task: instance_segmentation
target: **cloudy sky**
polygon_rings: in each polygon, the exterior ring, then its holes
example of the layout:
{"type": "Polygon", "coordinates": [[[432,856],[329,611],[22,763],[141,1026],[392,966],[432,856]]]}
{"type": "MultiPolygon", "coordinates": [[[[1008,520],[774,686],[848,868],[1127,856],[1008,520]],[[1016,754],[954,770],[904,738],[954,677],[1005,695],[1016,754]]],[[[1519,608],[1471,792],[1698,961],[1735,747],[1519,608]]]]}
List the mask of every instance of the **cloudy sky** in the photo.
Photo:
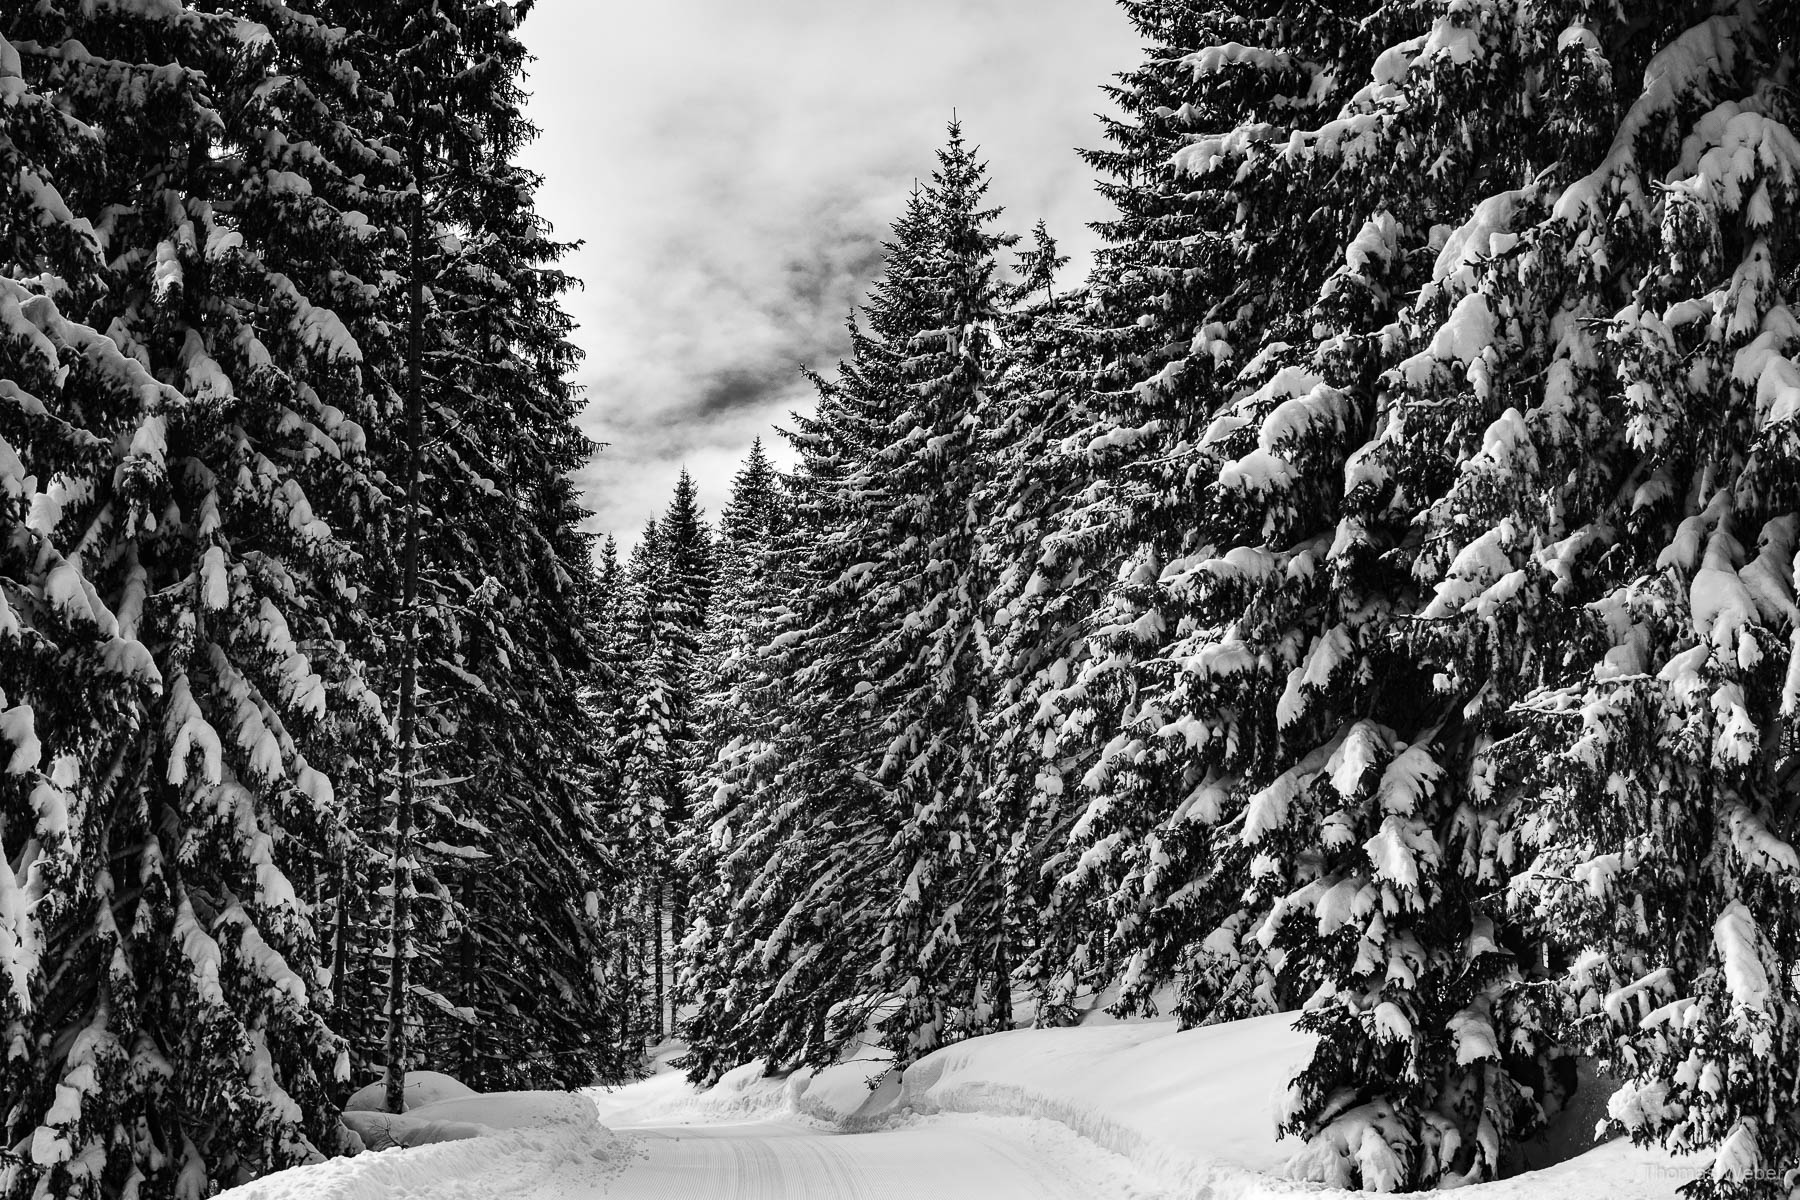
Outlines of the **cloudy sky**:
{"type": "Polygon", "coordinates": [[[845,349],[844,320],[880,267],[880,243],[914,178],[928,176],[953,109],[993,169],[993,200],[1008,209],[1002,225],[1021,234],[1043,216],[1080,272],[1095,240],[1084,225],[1106,211],[1073,147],[1099,144],[1100,86],[1136,59],[1136,36],[1110,0],[542,0],[521,29],[533,54],[531,117],[544,131],[525,162],[546,177],[539,207],[562,237],[586,243],[567,265],[586,287],[565,301],[580,324],[588,433],[609,446],[580,477],[596,530],[616,532],[624,545],[662,508],[683,465],[696,477],[707,510],[716,513],[750,440],[810,403],[798,366],[830,367],[845,349]]]}

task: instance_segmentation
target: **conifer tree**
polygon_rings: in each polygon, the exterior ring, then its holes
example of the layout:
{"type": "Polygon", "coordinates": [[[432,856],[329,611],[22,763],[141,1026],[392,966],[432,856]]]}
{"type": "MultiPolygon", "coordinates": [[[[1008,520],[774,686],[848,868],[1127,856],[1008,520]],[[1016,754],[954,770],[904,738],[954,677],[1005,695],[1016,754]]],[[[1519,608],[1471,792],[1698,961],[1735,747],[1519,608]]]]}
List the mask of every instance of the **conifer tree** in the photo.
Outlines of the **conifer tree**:
{"type": "Polygon", "coordinates": [[[9,15],[0,31],[0,75],[7,82],[9,215],[6,277],[0,280],[0,487],[6,524],[0,560],[0,731],[7,762],[0,798],[6,890],[6,1124],[0,1188],[8,1196],[197,1195],[337,1148],[331,1095],[349,1063],[321,1015],[332,986],[313,919],[347,849],[345,813],[330,777],[352,784],[369,769],[354,757],[380,711],[335,634],[354,625],[356,558],[340,532],[314,512],[308,495],[358,487],[358,345],[334,309],[366,263],[361,225],[339,202],[360,159],[347,138],[322,137],[303,158],[288,148],[343,99],[330,82],[345,64],[341,35],[283,7],[257,13],[267,22],[180,10],[47,4],[9,15]],[[291,265],[276,223],[313,250],[291,265]]]}
{"type": "MultiPolygon", "coordinates": [[[[720,516],[715,614],[709,638],[707,688],[697,701],[697,744],[688,788],[695,808],[676,838],[676,874],[694,891],[688,919],[678,928],[676,999],[699,1009],[684,1031],[704,1046],[715,1047],[729,1035],[729,1027],[710,1024],[730,1020],[715,1000],[734,975],[724,943],[743,880],[743,863],[728,871],[734,838],[745,822],[744,787],[774,748],[781,712],[781,690],[759,654],[782,602],[776,583],[774,544],[788,528],[787,496],[759,437],[733,480],[730,497],[720,516]]],[[[689,1057],[690,1068],[698,1065],[698,1054],[689,1057]]]]}
{"type": "Polygon", "coordinates": [[[1046,924],[1060,859],[1070,842],[1067,806],[1057,770],[1066,762],[1062,741],[1079,742],[1060,722],[1059,703],[1080,674],[1087,650],[1087,620],[1113,579],[1078,517],[1097,494],[1085,446],[1094,418],[1085,387],[1092,373],[1082,352],[1084,291],[1055,295],[1049,266],[1061,261],[1040,221],[1036,250],[1022,255],[1017,307],[1006,320],[1001,406],[985,432],[988,461],[982,507],[989,523],[982,536],[995,571],[988,604],[993,614],[992,708],[987,718],[993,750],[987,807],[1001,861],[1014,973],[1037,994],[1037,1020],[1053,1024],[1069,1016],[1074,995],[1095,981],[1084,942],[1094,936],[1095,922],[1063,896],[1060,921],[1046,924]]]}
{"type": "Polygon", "coordinates": [[[1792,837],[1796,613],[1792,575],[1796,505],[1793,287],[1800,113],[1783,81],[1797,50],[1794,7],[1776,2],[1718,11],[1668,3],[1633,15],[1529,9],[1510,21],[1445,18],[1430,36],[1469,44],[1470,73],[1535,82],[1520,98],[1519,168],[1441,242],[1419,296],[1395,329],[1389,413],[1365,457],[1367,478],[1425,483],[1364,492],[1361,512],[1407,511],[1421,537],[1412,572],[1431,592],[1418,617],[1420,652],[1477,736],[1470,791],[1511,821],[1482,837],[1504,854],[1514,837],[1523,866],[1510,891],[1562,983],[1569,1039],[1599,1053],[1626,1082],[1609,1109],[1637,1138],[1714,1154],[1693,1195],[1782,1196],[1800,1134],[1783,1096],[1799,1010],[1791,898],[1800,874],[1792,837]]]}
{"type": "MultiPolygon", "coordinates": [[[[1148,33],[1182,34],[1149,68],[1173,92],[1146,115],[1176,125],[1167,196],[1202,208],[1202,237],[1236,267],[1215,276],[1217,326],[1196,328],[1193,351],[1244,364],[1202,405],[1218,418],[1170,462],[1204,487],[1172,561],[1143,548],[1112,605],[1134,602],[1142,641],[1179,637],[1135,668],[1123,727],[1101,751],[1082,860],[1116,861],[1111,938],[1134,957],[1128,984],[1180,978],[1187,1020],[1229,1013],[1240,986],[1267,1005],[1310,999],[1304,1023],[1327,1036],[1290,1094],[1289,1127],[1310,1139],[1301,1169],[1334,1182],[1390,1189],[1493,1174],[1501,1150],[1558,1102],[1559,1039],[1579,1033],[1637,1077],[1614,1111],[1640,1134],[1722,1149],[1703,1191],[1752,1195],[1791,1134],[1764,1103],[1772,1077],[1751,1063],[1785,1028],[1783,920],[1755,907],[1765,881],[1782,879],[1779,654],[1788,633],[1783,455],[1779,378],[1782,262],[1768,234],[1792,218],[1779,76],[1793,25],[1787,5],[1753,5],[1725,17],[1670,4],[1625,20],[1575,7],[1450,5],[1374,9],[1352,28],[1319,10],[1256,23],[1164,5],[1133,6],[1148,33]],[[1568,1012],[1591,1015],[1557,1029],[1535,971],[1567,962],[1568,1012]],[[1616,837],[1636,795],[1673,806],[1622,849],[1616,837]],[[1534,930],[1499,905],[1523,849],[1540,857],[1510,890],[1534,930]],[[1732,529],[1741,503],[1765,553],[1753,561],[1732,529]],[[1573,877],[1596,905],[1580,922],[1567,919],[1573,877]],[[1643,899],[1621,922],[1606,900],[1630,885],[1643,899]],[[1645,768],[1657,739],[1673,739],[1670,768],[1645,768]]],[[[1193,367],[1145,380],[1149,396],[1193,367]]]]}
{"type": "Polygon", "coordinates": [[[664,556],[664,585],[655,615],[666,647],[662,663],[674,708],[670,735],[675,754],[674,773],[664,785],[671,827],[684,826],[689,812],[686,778],[697,750],[696,711],[708,668],[705,659],[716,592],[718,548],[712,531],[697,502],[697,490],[689,473],[683,468],[660,526],[664,556]]]}
{"type": "Polygon", "coordinates": [[[616,795],[618,790],[618,760],[617,749],[625,701],[625,682],[629,660],[625,648],[627,601],[626,577],[618,556],[616,537],[609,534],[604,538],[592,580],[597,658],[585,701],[605,752],[605,773],[597,786],[601,795],[616,795]]]}
{"type": "Polygon", "coordinates": [[[739,898],[700,933],[732,966],[691,1026],[690,1070],[703,1077],[746,1046],[774,1061],[827,1061],[879,1015],[879,1036],[904,1060],[988,1027],[1006,982],[1002,888],[988,820],[983,712],[988,684],[987,581],[981,547],[982,424],[1003,296],[993,254],[1012,240],[989,230],[985,172],[954,123],[930,185],[914,192],[895,227],[883,276],[852,332],[852,358],[821,389],[819,413],[801,426],[796,529],[784,575],[789,608],[771,623],[764,658],[780,682],[782,723],[756,765],[719,789],[712,813],[740,813],[735,831],[723,822],[715,845],[723,881],[739,898]]]}
{"type": "MultiPolygon", "coordinates": [[[[860,633],[842,596],[826,591],[841,571],[831,539],[849,508],[842,484],[866,454],[877,408],[847,363],[836,381],[812,375],[820,396],[815,414],[794,417],[798,468],[783,481],[792,509],[765,559],[770,601],[746,627],[747,677],[738,683],[732,702],[747,727],[739,737],[719,743],[702,769],[701,805],[690,833],[699,899],[682,951],[681,997],[693,1008],[682,1029],[691,1049],[682,1062],[692,1079],[709,1082],[737,1064],[762,1056],[773,1068],[829,1059],[862,1026],[853,1019],[850,1035],[827,1021],[861,982],[847,965],[869,938],[867,897],[850,893],[857,867],[877,852],[877,829],[870,820],[806,822],[802,796],[833,804],[868,793],[849,766],[864,747],[860,728],[841,719],[854,681],[842,670],[860,633]]],[[[876,349],[852,320],[852,343],[869,351],[876,349]]],[[[910,208],[921,236],[926,226],[917,193],[910,208]]],[[[872,306],[879,305],[885,285],[878,281],[872,306]]],[[[904,238],[888,245],[892,257],[904,238]]]]}
{"type": "Polygon", "coordinates": [[[667,590],[667,557],[661,521],[652,519],[633,549],[626,569],[627,607],[624,648],[631,666],[625,689],[625,714],[616,752],[621,775],[620,801],[625,817],[624,832],[635,853],[640,876],[649,870],[666,833],[666,784],[675,769],[671,744],[672,720],[666,659],[665,629],[657,614],[665,607],[667,590]]]}
{"type": "MultiPolygon", "coordinates": [[[[1204,825],[1187,819],[1200,778],[1168,762],[1169,739],[1133,733],[1135,721],[1144,687],[1167,683],[1158,655],[1182,627],[1181,603],[1164,581],[1165,565],[1199,549],[1192,522],[1204,495],[1203,471],[1189,472],[1187,459],[1229,394],[1236,370],[1228,326],[1260,331],[1279,310],[1279,268],[1248,269],[1249,244],[1230,235],[1237,200],[1190,186],[1172,166],[1193,128],[1227,128],[1286,98],[1245,73],[1228,71],[1198,89],[1192,53],[1227,38],[1228,13],[1191,5],[1144,1],[1123,6],[1153,51],[1109,92],[1123,115],[1103,120],[1108,147],[1084,153],[1119,215],[1097,227],[1106,240],[1059,352],[1065,372],[1028,386],[1058,388],[1073,398],[1053,410],[1067,424],[1051,479],[1067,489],[1047,510],[1040,542],[1048,570],[1015,583],[1029,597],[1011,654],[1027,655],[1001,681],[1032,700],[1010,732],[1004,775],[1028,781],[1031,835],[1048,886],[1040,950],[1025,970],[1040,993],[1040,1020],[1066,1015],[1077,994],[1123,977],[1122,1012],[1150,1011],[1152,994],[1178,978],[1193,979],[1193,950],[1222,915],[1163,910],[1163,895],[1179,894],[1182,908],[1200,898],[1178,871],[1165,870],[1170,854],[1203,862],[1215,859],[1204,825]],[[1054,623],[1033,632],[1035,607],[1054,623]]],[[[1211,1013],[1210,998],[1200,995],[1177,1009],[1191,1022],[1211,1013]]]]}
{"type": "Polygon", "coordinates": [[[669,935],[684,928],[689,885],[673,867],[678,842],[691,810],[688,794],[697,752],[696,710],[705,672],[706,632],[714,588],[714,548],[712,534],[699,509],[695,484],[684,468],[665,514],[646,534],[636,566],[638,664],[633,688],[631,721],[622,745],[625,761],[623,797],[631,823],[643,825],[647,839],[640,850],[648,940],[647,963],[655,1005],[654,1035],[667,1033],[667,969],[673,961],[669,935]]]}
{"type": "MultiPolygon", "coordinates": [[[[532,129],[521,117],[523,51],[507,4],[408,4],[341,12],[359,47],[357,83],[380,119],[375,133],[402,177],[391,199],[382,301],[395,320],[365,370],[384,433],[370,449],[383,468],[383,487],[362,530],[376,583],[367,597],[377,620],[363,649],[396,697],[413,690],[411,731],[396,729],[399,759],[387,782],[397,808],[370,820],[399,832],[389,907],[366,912],[397,927],[393,945],[370,947],[386,991],[390,1035],[429,1034],[431,1054],[486,1086],[577,1080],[619,1068],[609,1029],[606,964],[617,956],[609,896],[621,880],[606,848],[591,790],[601,771],[589,710],[580,702],[594,655],[589,548],[566,476],[592,449],[572,425],[577,405],[567,374],[575,359],[557,297],[569,282],[553,265],[564,251],[532,210],[536,179],[512,161],[532,129]],[[431,937],[407,950],[414,914],[431,937]]],[[[412,1061],[415,1048],[393,1043],[379,1058],[412,1061]]]]}
{"type": "Polygon", "coordinates": [[[1098,614],[1066,726],[1084,734],[1081,811],[1053,910],[1065,927],[1098,910],[1099,937],[1071,938],[1085,968],[1096,948],[1107,972],[1122,971],[1122,1010],[1142,1009],[1161,985],[1179,984],[1178,1014],[1189,1023],[1311,1001],[1305,1024],[1331,1033],[1290,1097],[1288,1126],[1311,1139],[1303,1169],[1338,1182],[1388,1189],[1495,1172],[1499,1145],[1544,1117],[1551,1055],[1535,1011],[1519,1002],[1513,946],[1476,901],[1496,880],[1483,847],[1493,822],[1446,774],[1470,742],[1420,697],[1430,677],[1390,619],[1415,593],[1379,551],[1403,542],[1404,530],[1341,519],[1338,505],[1349,455],[1371,428],[1382,343],[1409,262],[1402,233],[1461,214],[1482,183],[1476,173],[1424,170],[1467,97],[1461,60],[1420,40],[1416,103],[1398,104],[1385,47],[1429,28],[1428,17],[1405,7],[1373,11],[1352,30],[1324,11],[1294,10],[1268,22],[1174,5],[1136,5],[1132,14],[1162,48],[1120,94],[1132,123],[1108,129],[1119,149],[1092,158],[1115,174],[1122,215],[1092,286],[1099,308],[1121,322],[1095,346],[1105,427],[1089,448],[1127,452],[1108,519],[1122,559],[1118,587],[1098,614]],[[1378,87],[1340,96],[1328,84],[1373,73],[1378,87]],[[1300,130],[1283,142],[1270,127],[1300,130]]]}
{"type": "Polygon", "coordinates": [[[985,723],[991,651],[985,607],[991,585],[979,501],[986,466],[981,431],[988,412],[1004,292],[996,275],[995,252],[1015,240],[988,228],[999,210],[982,208],[988,185],[984,168],[954,122],[926,193],[935,233],[918,275],[888,277],[906,327],[884,332],[900,355],[895,385],[903,403],[888,415],[876,450],[847,485],[860,510],[844,537],[859,594],[858,615],[873,634],[861,660],[862,704],[875,722],[876,760],[865,769],[898,821],[885,848],[893,864],[872,984],[901,1003],[881,1024],[885,1041],[903,1060],[986,1028],[1010,987],[995,831],[984,812],[988,766],[985,723]]]}
{"type": "Polygon", "coordinates": [[[1038,292],[1043,292],[1043,299],[1047,304],[1055,301],[1054,285],[1056,273],[1068,264],[1070,256],[1057,254],[1057,242],[1050,234],[1044,220],[1040,219],[1034,226],[1032,232],[1033,245],[1031,249],[1019,253],[1016,266],[1018,277],[1012,288],[1014,299],[1021,301],[1036,302],[1038,292]]]}
{"type": "Polygon", "coordinates": [[[935,225],[925,193],[915,186],[885,248],[887,269],[849,325],[852,354],[832,378],[811,374],[819,399],[813,415],[795,415],[791,438],[800,462],[785,483],[793,502],[792,521],[776,539],[769,561],[774,602],[751,631],[758,677],[744,686],[769,715],[761,736],[746,754],[716,755],[706,771],[712,785],[700,826],[713,869],[698,923],[685,950],[684,996],[696,1007],[684,1030],[691,1049],[684,1062],[692,1079],[709,1081],[736,1064],[761,1056],[774,1066],[830,1061],[841,1047],[860,1035],[877,1002],[866,979],[879,887],[868,882],[862,866],[879,858],[884,834],[862,766],[874,751],[868,721],[855,715],[859,660],[869,629],[856,617],[856,589],[843,576],[856,562],[840,536],[861,511],[849,482],[867,462],[890,415],[902,400],[894,384],[899,355],[886,338],[903,337],[917,302],[908,287],[926,271],[935,225]]]}

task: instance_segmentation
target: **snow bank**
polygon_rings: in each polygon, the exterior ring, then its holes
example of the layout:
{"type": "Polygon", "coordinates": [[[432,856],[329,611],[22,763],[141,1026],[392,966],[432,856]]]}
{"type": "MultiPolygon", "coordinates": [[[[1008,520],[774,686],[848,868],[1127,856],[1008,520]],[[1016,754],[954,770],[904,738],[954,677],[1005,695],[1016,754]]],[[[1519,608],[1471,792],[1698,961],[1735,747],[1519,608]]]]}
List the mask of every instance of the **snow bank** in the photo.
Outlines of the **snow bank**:
{"type": "Polygon", "coordinates": [[[838,1063],[812,1074],[797,1093],[796,1100],[800,1113],[835,1127],[852,1130],[866,1128],[885,1119],[902,1094],[902,1077],[894,1069],[890,1053],[865,1050],[861,1056],[838,1063]]]}
{"type": "MultiPolygon", "coordinates": [[[[477,1093],[451,1076],[432,1071],[408,1071],[403,1089],[403,1106],[406,1111],[445,1100],[473,1096],[477,1093]]],[[[385,1110],[385,1078],[369,1084],[353,1093],[343,1106],[345,1112],[369,1111],[380,1112],[385,1110]]]]}
{"type": "Polygon", "coordinates": [[[797,1112],[797,1098],[791,1091],[806,1082],[810,1074],[802,1071],[786,1077],[766,1077],[764,1062],[757,1060],[728,1071],[712,1089],[696,1091],[679,1071],[662,1072],[628,1085],[587,1089],[583,1094],[596,1108],[602,1121],[610,1127],[657,1124],[693,1124],[734,1120],[754,1120],[797,1112]]]}
{"type": "Polygon", "coordinates": [[[585,1093],[608,1126],[695,1124],[802,1117],[842,1130],[866,1128],[884,1117],[900,1094],[899,1081],[892,1069],[889,1052],[863,1046],[852,1057],[819,1071],[807,1068],[771,1077],[760,1059],[728,1071],[712,1088],[696,1092],[679,1072],[658,1073],[645,1080],[615,1088],[591,1088],[585,1093]]]}
{"type": "Polygon", "coordinates": [[[600,1126],[596,1106],[582,1095],[551,1092],[514,1092],[479,1094],[464,1089],[469,1094],[413,1107],[403,1115],[363,1110],[346,1110],[341,1117],[344,1124],[356,1132],[369,1150],[419,1146],[483,1136],[518,1129],[561,1129],[589,1133],[600,1126]]]}
{"type": "Polygon", "coordinates": [[[601,1122],[594,1104],[583,1095],[548,1092],[474,1093],[456,1084],[465,1094],[411,1108],[403,1115],[363,1110],[345,1111],[344,1120],[370,1146],[370,1152],[281,1172],[221,1194],[236,1200],[396,1200],[403,1197],[458,1200],[543,1196],[554,1179],[578,1178],[597,1181],[622,1168],[630,1154],[601,1122]]]}
{"type": "MultiPolygon", "coordinates": [[[[966,1041],[931,1054],[905,1071],[894,1106],[895,1113],[982,1113],[1047,1118],[1130,1160],[1173,1197],[1242,1200],[1276,1196],[1365,1197],[1367,1193],[1339,1191],[1287,1180],[1282,1171],[1300,1144],[1277,1138],[1276,1107],[1290,1080],[1311,1056],[1315,1037],[1291,1029],[1294,1013],[1181,1031],[1170,1021],[1011,1031],[966,1041]]],[[[1558,1165],[1471,1189],[1485,1200],[1677,1200],[1677,1189],[1698,1171],[1697,1163],[1613,1140],[1558,1165]]]]}
{"type": "Polygon", "coordinates": [[[1126,1157],[1178,1195],[1249,1196],[1315,1190],[1274,1177],[1298,1144],[1277,1142],[1274,1112],[1288,1081],[1309,1058],[1314,1038],[1291,1030],[1291,1014],[1178,1032],[1172,1021],[1012,1031],[959,1043],[928,1056],[907,1070],[900,1086],[899,1107],[916,1112],[980,1112],[1048,1118],[1067,1126],[1105,1148],[1126,1157]]]}

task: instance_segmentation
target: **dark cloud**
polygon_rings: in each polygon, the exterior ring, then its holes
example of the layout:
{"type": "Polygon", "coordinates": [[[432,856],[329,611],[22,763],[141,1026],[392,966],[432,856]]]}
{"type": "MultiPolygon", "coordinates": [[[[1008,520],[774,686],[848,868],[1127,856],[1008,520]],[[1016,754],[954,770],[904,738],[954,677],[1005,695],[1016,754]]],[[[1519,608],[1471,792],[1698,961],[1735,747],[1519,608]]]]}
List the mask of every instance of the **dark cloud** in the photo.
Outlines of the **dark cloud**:
{"type": "Polygon", "coordinates": [[[768,368],[746,366],[726,368],[705,382],[695,404],[682,415],[703,418],[707,418],[749,407],[760,410],[766,407],[771,396],[787,388],[795,372],[791,366],[768,368]]]}
{"type": "Polygon", "coordinates": [[[1072,146],[1097,142],[1098,87],[1137,55],[1129,25],[1108,0],[835,0],[661,0],[627,9],[579,3],[537,6],[522,32],[535,53],[533,118],[545,133],[527,159],[547,179],[540,203],[561,234],[587,243],[566,265],[588,285],[571,298],[591,403],[582,425],[610,447],[578,479],[601,527],[633,532],[664,504],[677,471],[686,464],[714,508],[749,441],[811,398],[798,366],[829,369],[847,349],[844,320],[880,269],[881,243],[915,179],[928,178],[953,107],[994,168],[994,202],[1014,207],[1003,223],[1020,233],[1041,215],[1079,261],[1092,244],[1083,223],[1105,213],[1072,146]]]}

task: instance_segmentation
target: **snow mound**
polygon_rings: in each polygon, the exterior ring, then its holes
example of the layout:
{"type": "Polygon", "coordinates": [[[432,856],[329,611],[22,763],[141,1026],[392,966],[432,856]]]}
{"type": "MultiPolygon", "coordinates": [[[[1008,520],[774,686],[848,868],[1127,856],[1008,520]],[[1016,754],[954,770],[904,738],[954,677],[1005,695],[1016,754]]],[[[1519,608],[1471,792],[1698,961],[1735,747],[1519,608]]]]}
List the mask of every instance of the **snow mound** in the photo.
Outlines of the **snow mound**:
{"type": "Polygon", "coordinates": [[[771,1076],[761,1059],[728,1070],[711,1089],[695,1090],[679,1072],[660,1073],[621,1087],[588,1089],[585,1094],[611,1128],[639,1125],[685,1125],[802,1117],[842,1131],[869,1129],[884,1119],[899,1098],[900,1082],[889,1051],[866,1044],[849,1052],[849,1056],[824,1069],[803,1068],[771,1076]]]}
{"type": "MultiPolygon", "coordinates": [[[[406,1076],[403,1092],[405,1111],[446,1100],[475,1096],[476,1092],[451,1076],[432,1071],[409,1071],[406,1076]]],[[[385,1112],[385,1078],[369,1084],[352,1094],[343,1107],[344,1112],[385,1112]]]]}
{"type": "Polygon", "coordinates": [[[355,1131],[369,1150],[419,1146],[485,1136],[504,1131],[524,1129],[572,1129],[579,1132],[601,1128],[594,1103],[579,1095],[549,1092],[517,1092],[469,1095],[412,1107],[405,1115],[366,1111],[345,1111],[341,1119],[345,1125],[355,1131]]]}
{"type": "Polygon", "coordinates": [[[448,1099],[422,1106],[407,1115],[415,1118],[465,1121],[497,1131],[521,1129],[550,1129],[564,1127],[591,1129],[599,1125],[598,1113],[593,1103],[578,1093],[538,1091],[518,1091],[470,1095],[466,1097],[448,1099]]]}
{"type": "Polygon", "coordinates": [[[422,1120],[408,1114],[359,1111],[342,1113],[340,1120],[342,1124],[356,1134],[364,1149],[371,1151],[418,1147],[432,1144],[478,1138],[488,1131],[482,1126],[467,1122],[422,1120]]]}
{"type": "Polygon", "coordinates": [[[728,1072],[711,1088],[698,1092],[679,1071],[660,1073],[628,1085],[587,1089],[584,1095],[596,1108],[602,1121],[611,1127],[657,1124],[700,1124],[724,1121],[746,1121],[798,1114],[800,1093],[809,1085],[814,1072],[804,1069],[783,1075],[769,1075],[764,1061],[755,1059],[728,1072]]]}
{"type": "Polygon", "coordinates": [[[1047,1118],[1067,1126],[1106,1149],[1125,1156],[1179,1194],[1247,1195],[1253,1182],[1260,1191],[1288,1192],[1299,1187],[1274,1178],[1298,1144],[1278,1144],[1275,1111],[1288,1081],[1310,1057],[1314,1036],[1293,1031],[1290,1013],[1179,1032],[1171,1021],[1011,1031],[959,1043],[926,1056],[904,1073],[898,1104],[916,1113],[979,1112],[1047,1118]]]}
{"type": "MultiPolygon", "coordinates": [[[[1018,1030],[972,1039],[929,1054],[904,1072],[893,1107],[896,1114],[974,1113],[1047,1119],[1064,1126],[1103,1148],[1127,1158],[1170,1196],[1231,1200],[1298,1195],[1346,1198],[1367,1196],[1289,1180],[1285,1169],[1301,1144],[1278,1136],[1276,1111],[1287,1086],[1312,1054],[1316,1037],[1291,1028],[1296,1014],[1288,1013],[1182,1031],[1171,1021],[1018,1030]]],[[[1700,1170],[1694,1158],[1677,1158],[1614,1140],[1549,1167],[1469,1189],[1485,1200],[1677,1200],[1677,1189],[1700,1170]]]]}
{"type": "Polygon", "coordinates": [[[883,1118],[891,1111],[901,1094],[901,1075],[894,1070],[890,1054],[865,1051],[863,1056],[840,1062],[812,1074],[796,1094],[797,1109],[803,1114],[830,1125],[846,1129],[864,1129],[883,1118]]]}
{"type": "Polygon", "coordinates": [[[412,1108],[404,1115],[364,1111],[345,1112],[344,1119],[373,1150],[382,1145],[396,1148],[290,1169],[221,1193],[235,1200],[479,1200],[544,1196],[572,1178],[599,1185],[628,1161],[630,1153],[599,1120],[595,1105],[580,1094],[539,1092],[471,1093],[412,1108]]]}

